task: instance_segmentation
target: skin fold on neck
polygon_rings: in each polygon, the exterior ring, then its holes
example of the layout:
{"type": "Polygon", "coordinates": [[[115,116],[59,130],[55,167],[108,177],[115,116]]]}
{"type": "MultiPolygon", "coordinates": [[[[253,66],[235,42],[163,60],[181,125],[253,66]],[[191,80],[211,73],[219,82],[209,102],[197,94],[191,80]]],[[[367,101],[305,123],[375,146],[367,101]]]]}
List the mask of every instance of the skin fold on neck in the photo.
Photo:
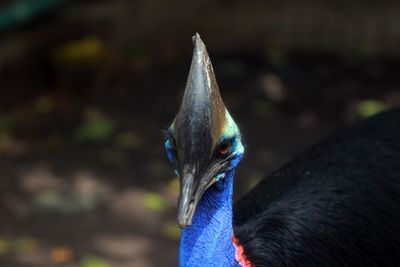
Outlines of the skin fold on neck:
{"type": "Polygon", "coordinates": [[[182,230],[180,246],[179,263],[181,267],[192,266],[237,266],[238,264],[235,259],[235,248],[232,242],[232,204],[233,180],[234,170],[227,172],[225,177],[218,181],[205,192],[196,209],[193,219],[193,224],[189,227],[182,230]]]}

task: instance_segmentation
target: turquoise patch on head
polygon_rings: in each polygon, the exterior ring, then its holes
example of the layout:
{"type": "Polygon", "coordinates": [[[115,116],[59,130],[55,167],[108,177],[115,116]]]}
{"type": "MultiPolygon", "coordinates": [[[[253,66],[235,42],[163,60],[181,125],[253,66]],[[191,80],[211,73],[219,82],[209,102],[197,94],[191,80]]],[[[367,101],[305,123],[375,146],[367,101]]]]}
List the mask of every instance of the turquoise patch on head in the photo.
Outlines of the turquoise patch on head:
{"type": "Polygon", "coordinates": [[[234,138],[234,145],[235,145],[233,153],[238,154],[243,154],[244,152],[244,148],[241,142],[241,134],[239,128],[231,116],[227,109],[225,109],[226,125],[224,130],[222,134],[222,138],[220,139],[224,140],[234,138]]]}
{"type": "Polygon", "coordinates": [[[225,177],[225,173],[221,173],[219,174],[215,177],[215,180],[217,181],[225,177]]]}
{"type": "Polygon", "coordinates": [[[174,159],[174,157],[172,150],[171,141],[169,138],[168,138],[165,143],[166,150],[168,158],[172,163],[174,159]]]}

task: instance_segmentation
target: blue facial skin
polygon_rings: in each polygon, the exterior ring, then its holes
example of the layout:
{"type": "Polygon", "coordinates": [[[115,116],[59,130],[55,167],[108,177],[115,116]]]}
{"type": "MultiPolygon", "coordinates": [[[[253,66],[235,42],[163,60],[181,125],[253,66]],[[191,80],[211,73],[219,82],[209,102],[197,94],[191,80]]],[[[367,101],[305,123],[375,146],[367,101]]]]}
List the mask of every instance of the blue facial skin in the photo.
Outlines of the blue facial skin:
{"type": "MultiPolygon", "coordinates": [[[[181,236],[179,256],[179,266],[240,266],[235,257],[235,248],[232,242],[232,236],[233,232],[232,225],[232,202],[234,171],[243,156],[244,151],[239,130],[228,113],[227,118],[227,126],[220,140],[219,144],[227,140],[231,140],[231,146],[228,154],[231,158],[227,167],[214,177],[216,181],[213,185],[206,190],[198,204],[194,214],[193,221],[191,226],[182,230],[181,236]]],[[[168,157],[171,162],[175,162],[172,146],[172,133],[167,139],[165,145],[168,157]]]]}
{"type": "Polygon", "coordinates": [[[165,145],[166,150],[167,154],[167,156],[170,162],[173,163],[174,161],[174,154],[171,143],[172,141],[171,137],[172,138],[170,133],[169,133],[166,140],[165,145]]]}

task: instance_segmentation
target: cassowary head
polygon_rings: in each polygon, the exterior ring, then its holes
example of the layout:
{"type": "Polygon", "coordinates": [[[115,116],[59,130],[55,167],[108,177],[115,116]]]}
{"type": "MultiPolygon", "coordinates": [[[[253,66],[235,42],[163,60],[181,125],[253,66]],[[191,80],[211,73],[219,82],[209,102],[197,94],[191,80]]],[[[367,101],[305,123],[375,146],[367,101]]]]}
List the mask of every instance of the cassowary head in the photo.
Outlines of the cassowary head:
{"type": "Polygon", "coordinates": [[[225,177],[226,173],[234,169],[242,157],[244,150],[239,129],[227,110],[222,100],[211,62],[208,55],[206,48],[198,34],[193,37],[194,50],[189,74],[182,102],[178,112],[173,122],[168,129],[167,139],[165,144],[168,157],[173,164],[180,179],[180,193],[178,207],[178,224],[183,228],[191,225],[194,212],[199,201],[206,190],[215,183],[225,177]]]}

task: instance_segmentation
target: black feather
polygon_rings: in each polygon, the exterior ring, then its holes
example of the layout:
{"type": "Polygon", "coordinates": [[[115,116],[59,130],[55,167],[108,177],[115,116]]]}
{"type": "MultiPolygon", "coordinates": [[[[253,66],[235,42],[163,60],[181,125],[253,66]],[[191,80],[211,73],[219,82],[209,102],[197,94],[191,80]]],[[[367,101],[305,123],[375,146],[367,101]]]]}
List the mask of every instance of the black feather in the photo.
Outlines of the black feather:
{"type": "Polygon", "coordinates": [[[234,209],[234,233],[242,246],[248,259],[257,266],[400,266],[400,108],[373,117],[321,142],[302,155],[269,176],[238,202],[234,209]]]}

